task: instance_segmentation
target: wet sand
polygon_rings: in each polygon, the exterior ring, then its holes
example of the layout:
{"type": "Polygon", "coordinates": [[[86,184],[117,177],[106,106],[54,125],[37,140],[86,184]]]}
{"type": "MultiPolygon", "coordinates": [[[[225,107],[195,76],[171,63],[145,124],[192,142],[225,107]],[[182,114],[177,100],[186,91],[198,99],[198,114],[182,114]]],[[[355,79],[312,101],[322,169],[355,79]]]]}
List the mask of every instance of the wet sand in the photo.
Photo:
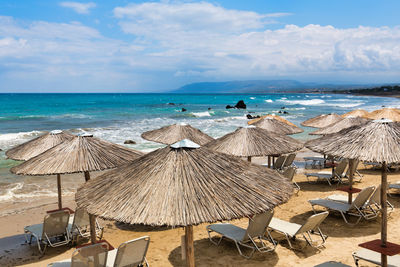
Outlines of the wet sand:
{"type": "MultiPolygon", "coordinates": [[[[274,234],[274,238],[282,240],[274,252],[261,254],[257,252],[250,261],[239,256],[233,243],[224,240],[218,247],[209,242],[205,228],[206,224],[194,227],[196,266],[312,266],[329,260],[338,261],[353,266],[354,264],[351,253],[359,248],[358,244],[367,241],[380,238],[380,218],[368,221],[363,220],[356,226],[346,225],[339,214],[330,214],[321,226],[322,231],[329,236],[324,249],[319,250],[309,246],[300,251],[289,249],[287,242],[283,240],[281,236],[274,234]]],[[[4,204],[0,206],[0,266],[45,266],[49,263],[64,259],[70,258],[74,248],[67,247],[49,248],[44,257],[40,258],[37,247],[24,243],[23,226],[42,222],[46,210],[57,209],[56,197],[33,201],[29,203],[4,204]]],[[[185,266],[181,258],[181,237],[184,233],[183,228],[154,228],[146,226],[135,226],[118,223],[111,221],[100,221],[105,228],[104,238],[116,247],[122,242],[146,235],[150,236],[151,242],[147,256],[150,266],[185,266]]],[[[307,200],[339,193],[341,191],[335,191],[337,185],[329,186],[326,182],[308,183],[303,173],[297,173],[295,179],[301,187],[300,193],[296,194],[285,204],[275,208],[275,217],[293,222],[300,223],[304,222],[312,213],[311,207],[307,200]]],[[[395,207],[388,220],[388,241],[399,243],[400,229],[400,194],[387,198],[395,207]]],[[[354,185],[359,188],[363,188],[372,185],[378,186],[380,182],[380,170],[365,169],[360,163],[359,170],[364,176],[361,182],[354,185]]],[[[400,180],[400,173],[394,171],[388,174],[388,181],[392,182],[400,180]]],[[[64,197],[64,206],[75,208],[73,196],[64,197]]],[[[230,222],[237,226],[247,227],[247,218],[230,222]]],[[[294,243],[297,246],[303,246],[304,242],[300,240],[294,243]]],[[[362,262],[360,266],[373,266],[362,262]]],[[[260,163],[260,158],[253,161],[260,163]]]]}

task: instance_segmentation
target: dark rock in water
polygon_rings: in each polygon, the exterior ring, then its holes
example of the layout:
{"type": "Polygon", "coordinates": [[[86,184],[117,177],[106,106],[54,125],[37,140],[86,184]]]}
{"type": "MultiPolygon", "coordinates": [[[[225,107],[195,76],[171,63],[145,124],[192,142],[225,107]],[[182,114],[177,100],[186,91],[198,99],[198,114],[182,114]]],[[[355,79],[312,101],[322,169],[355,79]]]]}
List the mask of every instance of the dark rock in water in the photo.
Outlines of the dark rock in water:
{"type": "Polygon", "coordinates": [[[126,140],[125,139],[124,144],[136,144],[136,142],[132,140],[126,140]]]}
{"type": "Polygon", "coordinates": [[[167,103],[167,105],[175,106],[174,105],[176,104],[174,103],[167,103]]]}
{"type": "Polygon", "coordinates": [[[289,114],[289,112],[285,111],[284,110],[283,114],[289,114]]]}
{"type": "Polygon", "coordinates": [[[0,151],[3,151],[1,148],[0,151]]]}
{"type": "Polygon", "coordinates": [[[226,109],[232,109],[236,107],[229,105],[228,105],[227,104],[226,109]]]}
{"type": "Polygon", "coordinates": [[[254,116],[250,115],[252,114],[248,114],[246,115],[247,119],[253,119],[260,118],[260,115],[254,116]]]}
{"type": "Polygon", "coordinates": [[[278,113],[282,113],[281,109],[280,111],[279,109],[278,113]]]}
{"type": "Polygon", "coordinates": [[[235,108],[240,109],[246,109],[247,106],[246,105],[243,100],[239,100],[235,106],[235,108]]]}
{"type": "Polygon", "coordinates": [[[284,106],[282,107],[281,108],[281,109],[285,109],[287,107],[284,106]]]}
{"type": "Polygon", "coordinates": [[[213,109],[209,107],[208,110],[212,110],[213,109]]]}
{"type": "Polygon", "coordinates": [[[181,111],[184,112],[188,110],[184,108],[183,107],[181,111]]]}

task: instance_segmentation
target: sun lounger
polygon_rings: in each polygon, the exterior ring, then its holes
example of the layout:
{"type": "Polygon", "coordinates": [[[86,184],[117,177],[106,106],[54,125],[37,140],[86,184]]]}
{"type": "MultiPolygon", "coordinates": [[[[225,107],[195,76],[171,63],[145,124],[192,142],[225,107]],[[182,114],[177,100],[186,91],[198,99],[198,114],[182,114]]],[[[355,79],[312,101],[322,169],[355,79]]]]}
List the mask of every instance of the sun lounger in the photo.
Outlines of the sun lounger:
{"type": "MultiPolygon", "coordinates": [[[[353,256],[355,263],[356,266],[359,266],[359,260],[363,260],[380,266],[381,264],[381,254],[377,252],[371,250],[365,249],[361,249],[353,253],[352,256],[353,256]]],[[[389,267],[399,267],[400,265],[400,255],[395,255],[393,256],[387,256],[388,266],[389,267]]]]}
{"type": "Polygon", "coordinates": [[[279,156],[276,160],[273,165],[273,169],[279,170],[283,169],[283,166],[287,157],[283,155],[279,156]]]}
{"type": "Polygon", "coordinates": [[[222,239],[225,238],[232,240],[235,244],[237,248],[240,255],[246,258],[251,258],[255,251],[264,252],[269,252],[274,250],[276,246],[276,242],[274,241],[267,228],[271,220],[273,215],[273,211],[261,214],[255,215],[253,218],[249,219],[249,223],[247,229],[244,229],[234,225],[227,223],[221,223],[209,225],[206,227],[210,241],[215,245],[219,245],[222,239]],[[212,231],[222,236],[217,242],[213,240],[210,234],[212,231]],[[264,240],[266,240],[265,235],[266,234],[273,245],[272,249],[266,246],[264,240]],[[250,255],[245,255],[242,253],[241,246],[251,249],[250,255]],[[255,242],[259,240],[260,246],[255,242]]]}
{"type": "Polygon", "coordinates": [[[392,184],[389,184],[388,187],[388,191],[390,196],[392,196],[390,193],[390,191],[391,189],[396,190],[400,190],[400,181],[397,182],[392,184]]]}
{"type": "Polygon", "coordinates": [[[39,252],[44,255],[47,246],[56,247],[68,244],[70,242],[70,238],[68,228],[68,224],[70,217],[69,212],[65,210],[62,210],[47,214],[44,218],[43,224],[38,224],[24,227],[25,237],[28,243],[31,244],[33,238],[35,238],[38,246],[39,252]],[[29,241],[27,240],[29,235],[29,241]],[[44,246],[42,249],[42,244],[44,246]]]}
{"type": "Polygon", "coordinates": [[[323,246],[326,241],[327,236],[323,234],[319,227],[319,226],[328,215],[330,213],[327,211],[321,213],[315,214],[309,217],[303,225],[298,224],[289,222],[275,218],[272,219],[268,227],[271,230],[279,232],[285,235],[286,239],[288,242],[289,246],[293,249],[292,245],[290,240],[295,238],[301,235],[309,245],[315,247],[319,247],[323,246]],[[311,235],[316,235],[320,237],[322,241],[320,244],[315,245],[311,235]]]}
{"type": "Polygon", "coordinates": [[[334,201],[326,199],[322,199],[308,200],[312,206],[313,211],[316,213],[314,206],[321,206],[326,208],[329,210],[338,211],[342,216],[344,220],[347,224],[350,224],[347,219],[345,215],[347,214],[349,215],[358,217],[356,224],[363,218],[367,220],[372,219],[377,217],[377,213],[373,212],[368,208],[364,208],[366,203],[374,191],[375,187],[371,186],[364,189],[360,192],[351,204],[334,201]]]}
{"type": "Polygon", "coordinates": [[[294,153],[290,153],[292,154],[289,154],[286,158],[282,167],[282,169],[284,169],[292,166],[293,165],[295,164],[293,163],[296,156],[296,154],[294,153]]]}
{"type": "Polygon", "coordinates": [[[286,169],[284,170],[286,171],[283,171],[282,175],[290,180],[298,190],[300,190],[300,186],[292,179],[294,179],[295,171],[296,173],[296,168],[294,167],[290,167],[286,169]]]}
{"type": "Polygon", "coordinates": [[[345,159],[341,160],[335,169],[333,175],[332,172],[328,171],[323,171],[315,173],[305,173],[306,176],[308,181],[310,181],[309,177],[315,177],[318,179],[324,179],[330,184],[328,185],[332,185],[331,182],[337,180],[339,184],[340,183],[341,183],[343,178],[345,178],[345,170],[348,163],[349,162],[345,159]]]}
{"type": "Polygon", "coordinates": [[[107,265],[108,247],[108,243],[97,243],[99,244],[94,244],[78,248],[73,252],[71,259],[69,259],[53,263],[48,264],[47,267],[88,267],[92,266],[101,267],[106,267],[107,265]]]}
{"type": "Polygon", "coordinates": [[[143,236],[143,237],[128,241],[123,243],[116,249],[112,250],[108,252],[107,267],[114,267],[137,266],[145,266],[143,265],[149,266],[148,261],[147,263],[146,256],[147,252],[150,241],[150,236],[143,236]]]}
{"type": "MultiPolygon", "coordinates": [[[[80,237],[86,238],[85,237],[90,237],[90,226],[89,215],[86,210],[82,208],[79,208],[75,211],[72,224],[69,224],[69,229],[71,236],[74,240],[78,242],[80,237]]],[[[99,224],[97,220],[96,221],[96,233],[97,237],[101,240],[103,235],[103,229],[99,224]]]]}
{"type": "Polygon", "coordinates": [[[324,157],[304,157],[305,163],[305,168],[310,165],[312,169],[315,169],[317,166],[320,170],[323,167],[326,160],[324,157]],[[311,161],[311,164],[309,164],[307,163],[311,161]]]}
{"type": "Polygon", "coordinates": [[[108,251],[108,247],[107,243],[100,243],[83,247],[76,250],[73,254],[71,259],[61,261],[49,264],[48,267],[64,267],[101,266],[111,267],[144,266],[149,266],[146,257],[147,252],[150,240],[150,237],[146,236],[139,238],[122,243],[118,248],[108,251]],[[74,263],[79,263],[79,265],[74,265],[74,263]],[[86,264],[90,262],[91,264],[86,264]],[[96,264],[93,264],[96,261],[96,264]]]}
{"type": "MultiPolygon", "coordinates": [[[[368,207],[374,212],[380,212],[381,208],[381,201],[380,197],[381,193],[381,185],[379,185],[365,204],[363,208],[365,208],[364,209],[368,207]]],[[[338,194],[333,194],[335,195],[328,196],[326,199],[344,203],[348,203],[348,195],[338,194]]],[[[387,202],[386,202],[388,206],[392,210],[394,210],[394,206],[387,200],[387,202]]]]}

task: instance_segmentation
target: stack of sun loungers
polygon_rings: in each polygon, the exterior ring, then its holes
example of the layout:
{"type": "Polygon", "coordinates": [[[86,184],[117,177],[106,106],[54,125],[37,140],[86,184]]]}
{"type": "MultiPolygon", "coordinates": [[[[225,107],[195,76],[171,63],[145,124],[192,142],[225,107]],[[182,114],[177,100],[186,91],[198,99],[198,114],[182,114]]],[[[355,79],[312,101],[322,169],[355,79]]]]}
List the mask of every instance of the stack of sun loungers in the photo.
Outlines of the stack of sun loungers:
{"type": "Polygon", "coordinates": [[[289,167],[294,166],[295,168],[294,161],[296,154],[294,153],[290,153],[292,154],[286,155],[288,156],[282,155],[278,157],[273,165],[273,168],[277,170],[283,170],[289,167]]]}
{"type": "Polygon", "coordinates": [[[322,179],[327,181],[330,186],[334,182],[342,183],[344,178],[346,178],[346,168],[348,164],[348,162],[346,159],[342,159],[338,164],[333,173],[330,171],[322,171],[314,173],[305,173],[305,175],[308,181],[310,181],[310,177],[315,177],[318,179],[316,180],[322,179]]]}

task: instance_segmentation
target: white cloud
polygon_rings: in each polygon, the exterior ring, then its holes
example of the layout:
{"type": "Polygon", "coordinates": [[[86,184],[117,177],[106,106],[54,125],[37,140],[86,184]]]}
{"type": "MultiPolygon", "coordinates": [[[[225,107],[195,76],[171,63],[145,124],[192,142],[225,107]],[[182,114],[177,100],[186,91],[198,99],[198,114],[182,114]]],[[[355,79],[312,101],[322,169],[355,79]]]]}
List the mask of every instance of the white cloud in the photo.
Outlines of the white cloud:
{"type": "Polygon", "coordinates": [[[90,11],[90,9],[96,7],[96,4],[92,2],[87,3],[73,2],[62,2],[61,1],[60,6],[73,9],[76,12],[80,14],[88,14],[90,11]]]}

